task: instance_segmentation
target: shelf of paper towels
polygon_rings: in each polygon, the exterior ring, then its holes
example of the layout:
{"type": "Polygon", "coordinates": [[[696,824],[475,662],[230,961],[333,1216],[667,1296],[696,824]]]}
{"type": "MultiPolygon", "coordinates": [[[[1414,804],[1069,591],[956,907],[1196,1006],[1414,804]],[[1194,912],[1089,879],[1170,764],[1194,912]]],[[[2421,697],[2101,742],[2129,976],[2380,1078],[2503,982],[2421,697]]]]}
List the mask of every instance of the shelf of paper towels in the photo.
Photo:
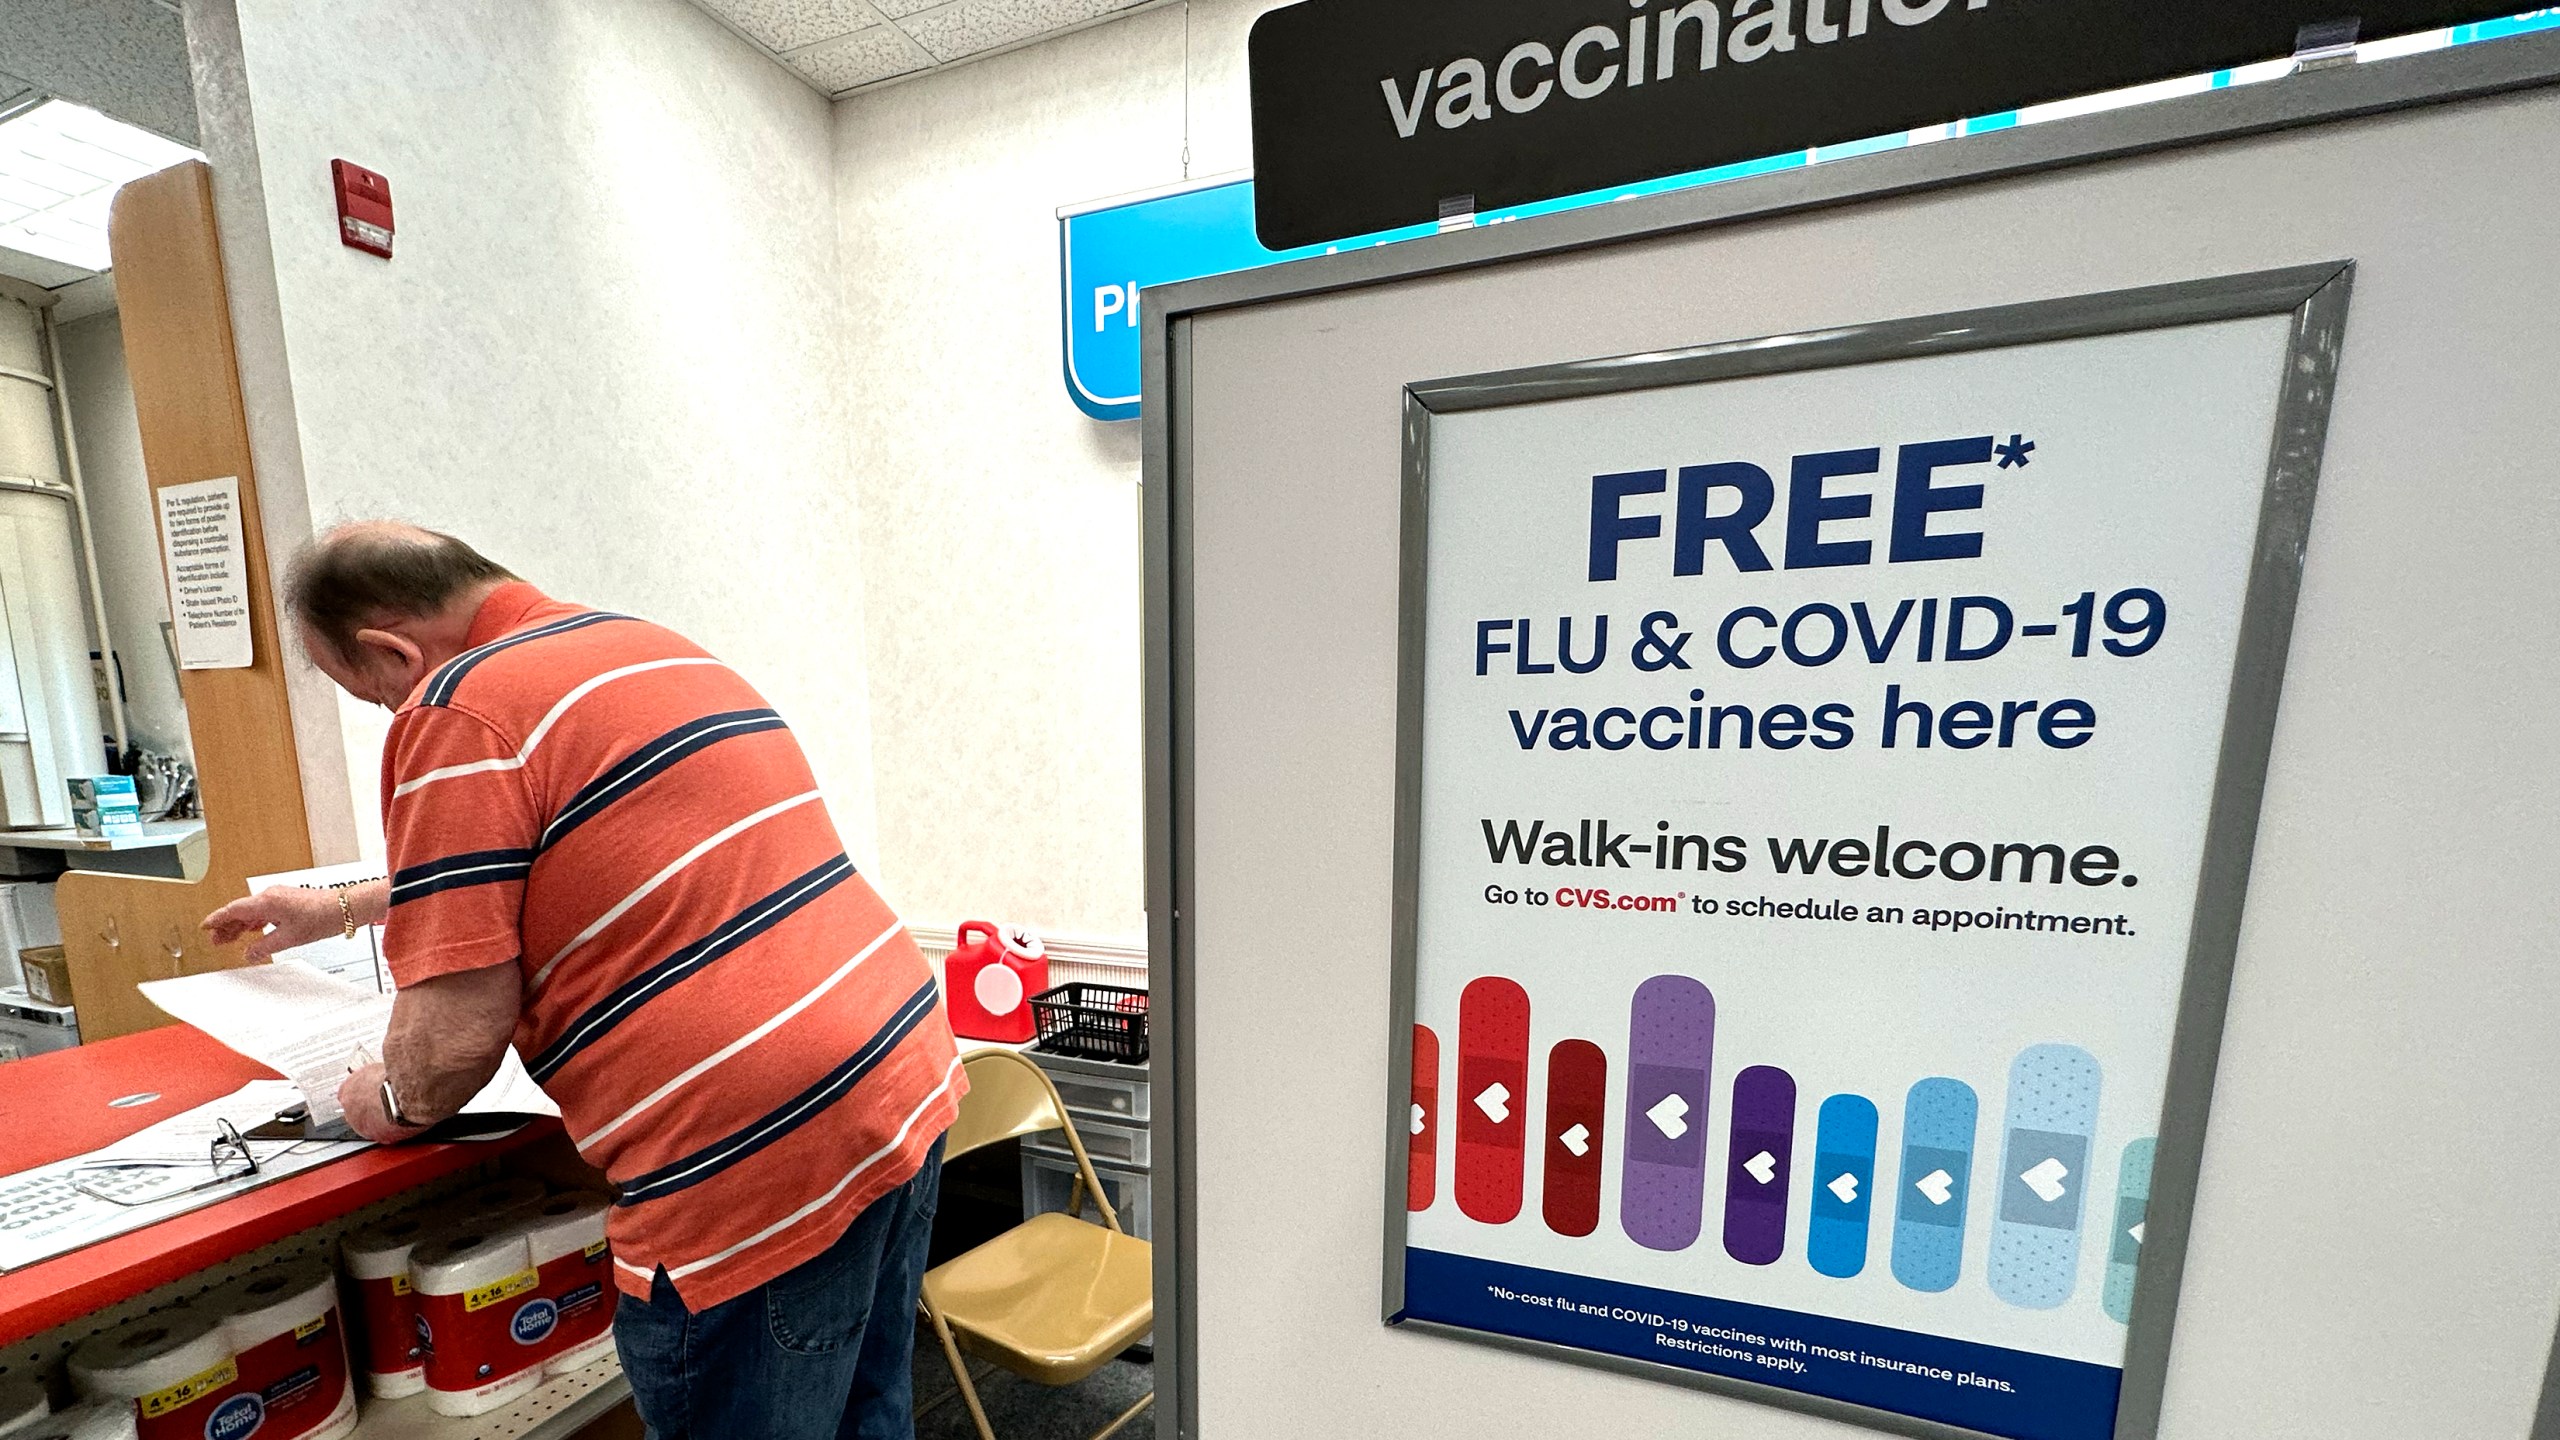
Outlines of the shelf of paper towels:
{"type": "Polygon", "coordinates": [[[433,1216],[406,1216],[350,1235],[341,1248],[363,1298],[368,1384],[375,1396],[392,1397],[425,1391],[430,1410],[457,1417],[481,1414],[512,1402],[551,1376],[583,1368],[610,1349],[614,1291],[604,1234],[609,1198],[577,1192],[543,1197],[536,1182],[521,1182],[535,1192],[492,1207],[484,1196],[478,1218],[438,1224],[433,1216]]]}
{"type": "Polygon", "coordinates": [[[286,1261],[92,1336],[73,1350],[67,1368],[83,1401],[70,1410],[49,1415],[42,1389],[0,1390],[0,1436],[12,1440],[221,1440],[347,1440],[358,1428],[357,1374],[379,1399],[419,1394],[435,1414],[468,1418],[504,1407],[554,1377],[587,1367],[610,1350],[614,1289],[603,1231],[610,1198],[583,1192],[552,1193],[535,1180],[502,1180],[353,1232],[340,1245],[359,1341],[351,1350],[338,1275],[320,1258],[286,1261]]]}

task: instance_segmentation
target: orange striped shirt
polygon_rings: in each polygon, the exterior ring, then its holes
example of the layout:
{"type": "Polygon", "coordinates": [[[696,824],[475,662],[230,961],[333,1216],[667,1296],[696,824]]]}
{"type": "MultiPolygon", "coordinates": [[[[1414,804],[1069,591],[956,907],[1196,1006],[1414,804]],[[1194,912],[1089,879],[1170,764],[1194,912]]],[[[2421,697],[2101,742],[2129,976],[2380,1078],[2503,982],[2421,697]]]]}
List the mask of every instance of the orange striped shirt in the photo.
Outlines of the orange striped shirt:
{"type": "Polygon", "coordinates": [[[824,1251],[873,1200],[915,1175],[967,1088],[929,963],[846,856],[801,749],[780,718],[742,678],[681,637],[650,623],[555,602],[525,583],[497,589],[474,617],[467,650],[431,675],[395,716],[383,762],[384,817],[393,890],[384,947],[398,984],[504,963],[521,966],[527,990],[514,1041],[588,1160],[608,1173],[620,1194],[608,1225],[621,1289],[644,1297],[660,1268],[697,1312],[748,1291],[824,1251]]]}

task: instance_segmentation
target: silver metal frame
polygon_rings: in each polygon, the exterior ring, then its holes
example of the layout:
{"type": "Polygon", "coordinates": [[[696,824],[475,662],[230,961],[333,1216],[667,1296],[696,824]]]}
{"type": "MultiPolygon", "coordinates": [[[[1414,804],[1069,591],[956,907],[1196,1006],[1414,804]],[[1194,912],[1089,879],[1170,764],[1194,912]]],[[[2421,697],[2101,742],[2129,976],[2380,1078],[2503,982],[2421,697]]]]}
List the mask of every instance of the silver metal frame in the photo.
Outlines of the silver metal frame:
{"type": "MultiPolygon", "coordinates": [[[[1194,910],[1191,482],[1192,331],[1197,315],[2132,156],[2287,129],[2560,84],[2560,34],[2536,34],[2373,64],[2335,67],[2146,106],[1882,153],[1718,185],[1142,291],[1147,864],[1156,1154],[1152,1194],[1159,1247],[1157,1387],[1180,1440],[1198,1440],[1195,1178],[1190,1161],[1197,1129],[1191,1087],[1198,1033],[1189,994],[1199,958],[1186,917],[1194,910]]],[[[2163,1317],[2129,1352],[2119,1435],[2146,1436],[2157,1428],[2157,1377],[2165,1365],[2187,1219],[2182,1206],[2173,1230],[2151,1243],[2171,1260],[2146,1267],[2136,1293],[2137,1317],[2163,1317]],[[2136,1373],[2152,1377],[2146,1397],[2132,1383],[2136,1373]]],[[[2262,521],[2260,572],[2248,596],[2249,625],[2264,629],[2273,605],[2289,620],[2297,571],[2267,564],[2284,537],[2262,521]]],[[[2218,1053],[2222,986],[2200,984],[2193,957],[2176,1045],[2218,1053]]],[[[2253,781],[2244,819],[2218,800],[2207,858],[2247,855],[2257,816],[2253,781]]],[[[2266,726],[2225,725],[2224,776],[2259,770],[2241,763],[2252,744],[2263,762],[2266,726]]],[[[1718,1388],[1872,1422],[1876,1413],[1732,1381],[1718,1388]]],[[[2235,928],[2242,895],[2197,907],[2198,935],[2235,928]]],[[[2199,1104],[2212,1081],[2210,1065],[2172,1078],[2168,1105],[2199,1104]]],[[[2263,702],[2270,717],[2275,676],[2234,684],[2234,713],[2263,702]]],[[[2175,1154],[2165,1129],[2158,1164],[2195,1167],[2201,1126],[2175,1154]]],[[[1973,1432],[1903,1424],[1906,1434],[1948,1438],[1973,1432]]],[[[1472,1338],[1538,1354],[1547,1347],[1467,1333],[1472,1338]]],[[[2271,476],[2269,504],[2291,494],[2286,476],[2271,476]]],[[[1666,1369],[1627,1362],[1610,1367],[1651,1375],[1666,1369]]],[[[1400,1047],[1393,1074],[1409,1076],[1409,1054],[1400,1047]]],[[[1409,1022],[1410,987],[1397,1000],[1409,1022]]]]}
{"type": "MultiPolygon", "coordinates": [[[[2147,1440],[2154,1435],[2265,775],[2354,268],[2341,262],[1662,352],[1420,383],[1406,387],[1389,1093],[1383,1320],[1476,1341],[1491,1333],[1403,1318],[1411,1031],[1415,1018],[1431,419],[1437,415],[2273,315],[2293,319],[2238,637],[2170,1060],[2115,1433],[2119,1440],[2147,1440]]],[[[1515,1347],[1934,1440],[1987,1434],[1748,1381],[1537,1342],[1510,1341],[1515,1347]]]]}
{"type": "Polygon", "coordinates": [[[2545,1375],[2537,1416],[2529,1435],[2529,1440],[2560,1440],[2560,1333],[2556,1333],[2552,1356],[2545,1375]]]}

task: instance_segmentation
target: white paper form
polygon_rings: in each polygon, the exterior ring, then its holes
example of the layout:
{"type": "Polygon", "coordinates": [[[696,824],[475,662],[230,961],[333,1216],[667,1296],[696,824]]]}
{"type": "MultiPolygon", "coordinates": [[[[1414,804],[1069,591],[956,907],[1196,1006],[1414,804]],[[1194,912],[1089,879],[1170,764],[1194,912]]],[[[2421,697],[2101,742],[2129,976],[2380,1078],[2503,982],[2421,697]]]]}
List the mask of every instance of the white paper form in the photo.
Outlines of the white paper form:
{"type": "Polygon", "coordinates": [[[218,1186],[192,1188],[212,1177],[211,1147],[223,1119],[244,1133],[302,1099],[299,1089],[287,1080],[254,1081],[229,1095],[173,1116],[96,1152],[0,1178],[0,1270],[13,1270],[218,1202],[367,1147],[367,1141],[249,1141],[259,1171],[218,1186]],[[95,1173],[77,1178],[90,1189],[142,1204],[119,1204],[84,1193],[74,1182],[79,1167],[136,1159],[184,1162],[173,1169],[95,1173]]]}
{"type": "MultiPolygon", "coordinates": [[[[297,1085],[316,1125],[332,1124],[343,1117],[336,1095],[359,1050],[379,1059],[395,997],[357,988],[289,960],[141,984],[143,994],[176,1019],[200,1029],[235,1052],[273,1068],[297,1085]]],[[[517,1053],[510,1047],[492,1081],[463,1108],[462,1114],[559,1114],[557,1107],[527,1074],[517,1053]]]]}
{"type": "MultiPolygon", "coordinates": [[[[380,957],[380,926],[363,926],[351,937],[332,936],[277,952],[277,958],[298,961],[365,988],[386,992],[393,988],[380,957]]],[[[277,887],[325,888],[349,882],[383,879],[386,872],[384,862],[374,859],[247,878],[247,889],[252,896],[277,887]]]]}

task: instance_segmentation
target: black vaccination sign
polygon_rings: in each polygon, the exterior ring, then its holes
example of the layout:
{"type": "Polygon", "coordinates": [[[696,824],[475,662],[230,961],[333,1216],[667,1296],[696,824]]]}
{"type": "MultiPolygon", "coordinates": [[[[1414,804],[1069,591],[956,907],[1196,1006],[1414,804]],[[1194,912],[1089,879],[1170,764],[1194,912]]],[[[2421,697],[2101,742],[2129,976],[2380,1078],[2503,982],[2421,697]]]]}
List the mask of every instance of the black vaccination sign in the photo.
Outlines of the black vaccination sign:
{"type": "Polygon", "coordinates": [[[1280,250],[1434,220],[1446,200],[1474,210],[1495,209],[2292,55],[2304,38],[2351,34],[2367,40],[2510,14],[2519,0],[1708,0],[1309,0],[1262,15],[1249,42],[1258,233],[1263,245],[1280,250]]]}

